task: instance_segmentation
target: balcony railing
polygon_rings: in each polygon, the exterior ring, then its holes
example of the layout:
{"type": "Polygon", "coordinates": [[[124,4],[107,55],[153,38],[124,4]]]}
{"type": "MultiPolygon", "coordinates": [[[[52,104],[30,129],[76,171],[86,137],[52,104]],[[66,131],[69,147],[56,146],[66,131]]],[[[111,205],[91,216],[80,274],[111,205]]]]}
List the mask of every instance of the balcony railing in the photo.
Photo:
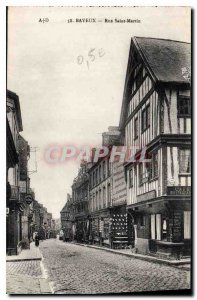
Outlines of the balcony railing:
{"type": "Polygon", "coordinates": [[[17,186],[11,186],[11,193],[10,200],[13,201],[19,201],[20,200],[19,197],[19,187],[17,186]]]}

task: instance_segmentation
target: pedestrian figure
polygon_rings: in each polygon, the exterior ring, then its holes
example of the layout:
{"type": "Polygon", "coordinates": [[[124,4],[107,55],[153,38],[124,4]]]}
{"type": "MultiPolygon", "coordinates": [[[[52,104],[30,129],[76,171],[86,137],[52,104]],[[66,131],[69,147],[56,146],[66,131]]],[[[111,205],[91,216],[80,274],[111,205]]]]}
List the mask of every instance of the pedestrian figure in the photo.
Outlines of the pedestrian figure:
{"type": "Polygon", "coordinates": [[[37,246],[39,246],[39,237],[38,232],[35,237],[35,246],[39,247],[37,246]]]}

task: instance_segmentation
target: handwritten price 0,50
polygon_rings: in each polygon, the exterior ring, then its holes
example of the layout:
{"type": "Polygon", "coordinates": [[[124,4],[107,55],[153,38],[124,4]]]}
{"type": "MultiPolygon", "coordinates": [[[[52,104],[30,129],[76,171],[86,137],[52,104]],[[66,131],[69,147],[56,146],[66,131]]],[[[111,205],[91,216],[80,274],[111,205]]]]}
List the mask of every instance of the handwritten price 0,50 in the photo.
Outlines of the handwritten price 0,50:
{"type": "Polygon", "coordinates": [[[98,58],[100,58],[104,56],[105,54],[104,48],[103,50],[102,48],[97,50],[94,48],[93,48],[89,50],[88,55],[87,53],[88,58],[84,58],[84,56],[83,55],[79,55],[77,58],[77,62],[80,66],[81,65],[85,62],[89,70],[90,64],[90,63],[95,61],[98,58]]]}

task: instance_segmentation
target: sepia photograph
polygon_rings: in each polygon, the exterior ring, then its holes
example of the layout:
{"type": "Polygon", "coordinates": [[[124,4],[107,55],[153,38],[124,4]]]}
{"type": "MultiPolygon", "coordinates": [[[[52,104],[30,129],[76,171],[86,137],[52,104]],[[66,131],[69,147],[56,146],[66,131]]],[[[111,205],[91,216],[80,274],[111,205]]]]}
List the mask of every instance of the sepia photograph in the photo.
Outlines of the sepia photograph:
{"type": "Polygon", "coordinates": [[[192,295],[192,241],[191,132],[192,128],[191,71],[191,7],[187,6],[99,6],[8,6],[6,20],[7,81],[6,88],[6,277],[6,294],[11,295],[134,295],[192,295]]]}

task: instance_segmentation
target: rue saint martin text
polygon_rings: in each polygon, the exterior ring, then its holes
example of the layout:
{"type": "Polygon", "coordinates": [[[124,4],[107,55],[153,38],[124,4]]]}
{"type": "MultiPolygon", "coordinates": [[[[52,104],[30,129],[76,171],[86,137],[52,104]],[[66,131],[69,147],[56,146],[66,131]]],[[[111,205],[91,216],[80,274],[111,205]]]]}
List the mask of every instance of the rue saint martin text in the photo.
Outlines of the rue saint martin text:
{"type": "Polygon", "coordinates": [[[77,23],[95,23],[99,22],[108,23],[141,23],[141,20],[137,19],[131,19],[129,18],[125,19],[121,19],[117,18],[113,19],[103,18],[105,19],[88,18],[78,18],[74,19],[68,19],[67,21],[68,23],[72,23],[76,22],[77,23]]]}

